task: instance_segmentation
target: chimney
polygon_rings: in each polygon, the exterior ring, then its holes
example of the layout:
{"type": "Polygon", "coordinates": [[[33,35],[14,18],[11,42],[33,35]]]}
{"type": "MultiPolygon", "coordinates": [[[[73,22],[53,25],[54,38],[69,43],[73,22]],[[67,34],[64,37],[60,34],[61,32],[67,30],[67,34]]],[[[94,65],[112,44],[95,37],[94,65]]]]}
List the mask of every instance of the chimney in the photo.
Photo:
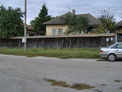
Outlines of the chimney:
{"type": "Polygon", "coordinates": [[[72,12],[73,15],[75,15],[75,9],[73,9],[72,12]]]}

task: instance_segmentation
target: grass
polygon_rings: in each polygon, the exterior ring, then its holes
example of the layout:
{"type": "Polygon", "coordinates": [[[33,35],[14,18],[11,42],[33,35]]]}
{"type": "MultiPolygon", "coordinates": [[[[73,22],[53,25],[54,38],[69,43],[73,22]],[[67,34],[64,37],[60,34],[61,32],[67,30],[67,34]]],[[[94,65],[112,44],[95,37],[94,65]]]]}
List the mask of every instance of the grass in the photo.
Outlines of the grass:
{"type": "Polygon", "coordinates": [[[100,59],[96,60],[99,61],[104,61],[106,60],[100,59]]]}
{"type": "Polygon", "coordinates": [[[15,55],[21,55],[30,57],[39,56],[54,57],[65,59],[68,58],[97,58],[101,57],[99,55],[99,49],[83,48],[76,48],[78,49],[74,48],[61,49],[47,48],[28,48],[27,51],[24,51],[23,48],[0,48],[0,54],[15,55]]]}
{"type": "Polygon", "coordinates": [[[56,82],[56,80],[50,79],[48,79],[44,78],[44,80],[52,83],[56,82]]]}
{"type": "Polygon", "coordinates": [[[70,88],[76,89],[77,90],[81,90],[95,88],[91,86],[86,84],[76,83],[74,84],[72,84],[70,88]]]}
{"type": "Polygon", "coordinates": [[[57,82],[53,82],[52,85],[53,86],[58,86],[65,87],[69,87],[69,85],[64,81],[55,81],[57,82]]]}
{"type": "Polygon", "coordinates": [[[52,79],[48,79],[44,78],[45,81],[51,82],[51,85],[54,86],[68,87],[74,89],[78,90],[82,90],[94,88],[94,87],[91,86],[86,84],[76,83],[75,83],[71,85],[68,84],[64,81],[57,81],[52,79]]]}
{"type": "Polygon", "coordinates": [[[104,92],[99,90],[94,90],[94,91],[99,92],[104,92]]]}
{"type": "Polygon", "coordinates": [[[122,80],[113,80],[116,82],[122,82],[122,80]]]}
{"type": "Polygon", "coordinates": [[[69,83],[68,85],[65,81],[58,81],[51,79],[45,79],[44,77],[44,80],[52,83],[51,85],[54,86],[58,86],[65,87],[69,87],[69,83]]]}

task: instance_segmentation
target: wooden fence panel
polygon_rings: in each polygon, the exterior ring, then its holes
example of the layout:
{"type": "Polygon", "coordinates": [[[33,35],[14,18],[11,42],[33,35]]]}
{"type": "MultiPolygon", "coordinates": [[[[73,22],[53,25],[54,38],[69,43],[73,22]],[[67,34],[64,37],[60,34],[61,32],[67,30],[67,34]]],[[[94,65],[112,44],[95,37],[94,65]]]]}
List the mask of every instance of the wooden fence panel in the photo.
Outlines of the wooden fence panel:
{"type": "MultiPolygon", "coordinates": [[[[107,38],[111,39],[111,35],[110,37],[102,36],[104,37],[61,37],[57,38],[59,37],[52,38],[54,37],[40,38],[28,38],[27,41],[27,47],[31,48],[36,47],[44,47],[59,48],[98,48],[106,46],[111,44],[115,42],[110,40],[109,41],[109,42],[106,41],[106,37],[107,38]]],[[[0,47],[23,47],[23,44],[21,39],[0,39],[0,47]]]]}

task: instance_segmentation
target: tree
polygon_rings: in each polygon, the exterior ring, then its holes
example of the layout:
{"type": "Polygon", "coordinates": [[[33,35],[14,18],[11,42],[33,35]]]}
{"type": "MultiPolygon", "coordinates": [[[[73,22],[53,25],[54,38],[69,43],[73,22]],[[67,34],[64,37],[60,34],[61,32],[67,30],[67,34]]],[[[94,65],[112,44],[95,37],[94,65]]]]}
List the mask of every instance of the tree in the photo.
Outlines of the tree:
{"type": "Polygon", "coordinates": [[[22,36],[24,34],[24,30],[22,29],[24,29],[22,24],[23,22],[21,18],[23,17],[23,14],[20,8],[13,9],[12,7],[8,7],[8,9],[6,9],[3,5],[1,6],[0,7],[0,37],[5,38],[16,36],[22,36]]]}
{"type": "Polygon", "coordinates": [[[65,26],[66,25],[68,25],[68,31],[67,29],[66,34],[75,33],[75,34],[80,33],[82,32],[87,33],[87,29],[89,26],[89,22],[87,18],[83,17],[82,16],[78,17],[75,15],[71,16],[69,15],[65,18],[63,18],[65,26]]]}
{"type": "Polygon", "coordinates": [[[98,31],[102,31],[101,30],[105,33],[109,33],[110,31],[110,33],[115,32],[115,27],[116,29],[115,25],[115,21],[114,16],[109,13],[110,12],[104,11],[103,15],[102,15],[97,19],[101,20],[102,24],[99,26],[98,31]]]}
{"type": "Polygon", "coordinates": [[[48,21],[51,20],[51,16],[48,15],[48,10],[45,4],[42,6],[42,10],[41,8],[39,15],[38,13],[38,17],[36,17],[33,21],[32,19],[31,24],[34,28],[34,31],[42,35],[45,35],[46,33],[46,27],[43,23],[48,21]]]}

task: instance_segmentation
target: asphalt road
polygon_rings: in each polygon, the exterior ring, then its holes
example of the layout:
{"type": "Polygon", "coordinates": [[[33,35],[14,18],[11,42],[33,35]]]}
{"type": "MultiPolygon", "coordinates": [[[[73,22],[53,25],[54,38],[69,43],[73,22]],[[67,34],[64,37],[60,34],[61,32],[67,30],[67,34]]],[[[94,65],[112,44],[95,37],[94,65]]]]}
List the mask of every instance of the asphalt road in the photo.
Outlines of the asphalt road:
{"type": "Polygon", "coordinates": [[[60,59],[54,58],[38,57],[30,58],[22,56],[1,55],[0,55],[0,92],[122,92],[122,63],[121,61],[117,62],[99,61],[98,61],[95,59],[60,59]],[[63,81],[65,81],[69,84],[77,83],[81,83],[88,84],[95,87],[95,88],[84,90],[77,90],[69,88],[65,88],[56,86],[52,86],[51,83],[45,81],[43,78],[52,79],[63,81]]]}

